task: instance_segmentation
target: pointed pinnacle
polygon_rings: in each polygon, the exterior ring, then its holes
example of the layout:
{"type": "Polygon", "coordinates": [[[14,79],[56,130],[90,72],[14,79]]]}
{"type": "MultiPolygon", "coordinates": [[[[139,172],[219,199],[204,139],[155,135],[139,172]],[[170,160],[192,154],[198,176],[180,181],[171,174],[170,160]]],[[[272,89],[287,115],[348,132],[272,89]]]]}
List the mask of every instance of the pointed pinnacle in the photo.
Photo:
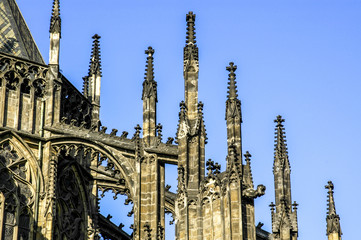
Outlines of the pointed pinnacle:
{"type": "Polygon", "coordinates": [[[186,108],[185,102],[182,100],[179,105],[182,112],[184,112],[186,108]]]}
{"type": "Polygon", "coordinates": [[[146,71],[145,76],[145,80],[150,81],[154,80],[154,74],[153,59],[153,55],[155,51],[154,50],[150,45],[146,51],[145,49],[145,54],[147,54],[148,55],[147,60],[146,71]]]}
{"type": "Polygon", "coordinates": [[[95,34],[92,38],[94,39],[93,42],[91,57],[89,69],[89,76],[93,74],[100,75],[100,76],[102,75],[101,70],[101,62],[100,49],[99,40],[101,37],[97,34],[95,34]]]}
{"type": "Polygon", "coordinates": [[[83,95],[86,97],[88,97],[89,91],[88,93],[89,87],[89,80],[88,76],[84,76],[83,79],[83,95]]]}
{"type": "Polygon", "coordinates": [[[275,145],[275,150],[276,152],[280,151],[279,153],[283,154],[287,154],[287,147],[286,140],[284,134],[285,134],[284,129],[284,127],[282,123],[285,122],[281,115],[278,115],[274,122],[278,124],[276,124],[275,135],[276,133],[275,140],[276,144],[275,145]]]}
{"type": "Polygon", "coordinates": [[[195,19],[196,15],[191,11],[186,15],[187,27],[187,29],[186,44],[195,44],[196,42],[195,37],[196,39],[195,32],[195,19]]]}
{"type": "Polygon", "coordinates": [[[201,100],[198,104],[198,111],[199,113],[203,113],[203,109],[204,105],[202,101],[201,100]]]}
{"type": "Polygon", "coordinates": [[[230,61],[229,66],[226,67],[226,70],[230,72],[228,80],[229,80],[228,85],[228,96],[226,96],[230,99],[235,99],[238,97],[237,92],[237,88],[235,78],[236,80],[236,76],[235,72],[237,68],[237,67],[232,61],[231,63],[230,61]]]}
{"type": "Polygon", "coordinates": [[[60,5],[59,0],[54,0],[53,3],[52,14],[50,24],[50,32],[52,33],[56,32],[60,33],[61,31],[61,26],[60,9],[60,5]]]}
{"type": "Polygon", "coordinates": [[[250,160],[252,159],[249,159],[253,156],[248,152],[250,151],[246,151],[246,154],[244,154],[245,160],[247,163],[248,164],[250,164],[250,160]]]}
{"type": "Polygon", "coordinates": [[[336,212],[334,199],[333,192],[334,186],[332,182],[333,181],[328,181],[328,185],[325,186],[325,189],[328,189],[328,210],[327,214],[330,215],[336,215],[336,212]]]}

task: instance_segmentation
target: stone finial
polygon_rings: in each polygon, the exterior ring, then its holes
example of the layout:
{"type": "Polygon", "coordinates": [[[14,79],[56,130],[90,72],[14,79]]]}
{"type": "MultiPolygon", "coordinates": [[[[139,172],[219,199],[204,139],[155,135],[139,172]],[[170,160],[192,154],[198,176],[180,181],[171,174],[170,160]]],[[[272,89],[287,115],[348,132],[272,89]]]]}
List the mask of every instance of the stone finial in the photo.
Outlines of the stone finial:
{"type": "Polygon", "coordinates": [[[281,125],[283,124],[281,123],[286,121],[281,117],[283,116],[279,115],[278,115],[274,121],[275,122],[276,122],[278,127],[279,123],[281,125]]]}
{"type": "Polygon", "coordinates": [[[106,126],[102,126],[100,131],[98,132],[105,134],[105,133],[107,129],[107,127],[106,126]]]}
{"type": "Polygon", "coordinates": [[[118,131],[117,129],[112,129],[112,132],[111,130],[110,136],[116,136],[116,135],[118,131]]]}
{"type": "Polygon", "coordinates": [[[188,67],[192,65],[192,71],[198,71],[198,60],[198,48],[196,44],[195,27],[195,17],[196,15],[192,13],[194,12],[189,12],[186,16],[187,26],[186,41],[186,45],[184,49],[184,70],[188,69],[188,67]]]}
{"type": "Polygon", "coordinates": [[[249,159],[253,156],[248,152],[250,151],[246,151],[246,154],[244,154],[245,160],[247,165],[250,165],[250,160],[252,159],[249,159]]]}
{"type": "Polygon", "coordinates": [[[243,181],[245,185],[246,186],[253,189],[254,186],[252,173],[251,168],[251,159],[252,155],[248,152],[250,151],[246,151],[246,153],[244,155],[246,163],[247,164],[243,166],[243,172],[244,178],[243,176],[243,181]]]}
{"type": "Polygon", "coordinates": [[[145,74],[143,85],[142,100],[145,98],[148,98],[152,96],[155,97],[156,103],[157,101],[157,84],[155,80],[154,79],[154,66],[153,62],[154,58],[153,59],[154,50],[152,47],[148,47],[148,48],[145,52],[146,55],[147,53],[147,61],[146,65],[145,74]]]}
{"type": "Polygon", "coordinates": [[[157,136],[160,142],[161,140],[162,142],[162,135],[163,137],[162,132],[162,128],[163,128],[162,124],[158,123],[157,127],[156,125],[157,136]]]}
{"type": "Polygon", "coordinates": [[[145,54],[147,54],[147,62],[146,67],[145,80],[150,81],[154,80],[154,75],[153,58],[154,60],[153,55],[155,51],[154,50],[150,45],[146,51],[145,49],[145,54]]]}
{"type": "Polygon", "coordinates": [[[88,97],[89,93],[89,78],[88,76],[84,76],[83,79],[83,87],[82,92],[85,97],[88,97]]]}
{"type": "Polygon", "coordinates": [[[282,123],[286,121],[281,117],[283,116],[278,115],[276,119],[273,121],[276,123],[275,134],[275,165],[276,163],[282,165],[283,167],[286,163],[289,167],[288,156],[286,140],[285,131],[284,127],[282,123]]]}
{"type": "Polygon", "coordinates": [[[221,169],[221,166],[217,161],[214,165],[214,174],[219,174],[221,169]]]}
{"type": "Polygon", "coordinates": [[[203,114],[203,109],[204,105],[202,101],[201,100],[198,104],[198,112],[202,114],[203,114]]]}
{"type": "Polygon", "coordinates": [[[219,174],[221,169],[221,165],[220,164],[216,162],[216,163],[210,159],[208,159],[208,161],[206,163],[207,168],[206,168],[208,171],[208,175],[215,174],[219,174]]]}
{"type": "Polygon", "coordinates": [[[236,79],[235,81],[236,77],[235,71],[237,70],[237,65],[234,65],[233,61],[228,64],[230,65],[226,67],[226,70],[229,71],[229,76],[228,81],[229,79],[228,86],[228,99],[236,99],[238,96],[237,92],[236,79]]]}
{"type": "Polygon", "coordinates": [[[168,140],[167,138],[166,144],[171,145],[173,143],[174,139],[175,138],[169,137],[168,136],[168,140]]]}
{"type": "Polygon", "coordinates": [[[333,193],[334,193],[333,188],[334,190],[334,186],[332,182],[333,181],[328,181],[328,183],[325,187],[325,189],[328,189],[328,204],[326,221],[327,223],[327,230],[326,234],[328,235],[336,233],[337,234],[338,234],[340,238],[342,234],[340,224],[340,219],[339,215],[337,215],[335,207],[335,203],[333,193]]]}
{"type": "Polygon", "coordinates": [[[228,85],[227,87],[228,89],[227,94],[228,92],[226,103],[226,114],[225,118],[226,120],[230,118],[236,118],[236,117],[240,118],[240,123],[242,123],[241,105],[241,101],[238,98],[236,82],[236,76],[235,72],[237,68],[237,66],[232,62],[230,62],[228,67],[227,65],[226,70],[229,71],[228,85]]]}
{"type": "Polygon", "coordinates": [[[118,226],[118,228],[122,230],[125,225],[122,223],[121,222],[118,226]]]}
{"type": "Polygon", "coordinates": [[[195,18],[196,16],[191,10],[186,16],[187,25],[187,29],[186,44],[194,44],[196,43],[195,28],[195,18]]]}
{"type": "Polygon", "coordinates": [[[101,66],[101,62],[100,47],[99,40],[101,37],[97,34],[96,34],[91,38],[95,39],[93,41],[91,57],[89,69],[89,76],[94,74],[97,75],[101,76],[102,74],[101,70],[102,70],[101,66]]]}
{"type": "Polygon", "coordinates": [[[121,136],[119,137],[122,139],[128,138],[127,137],[129,133],[127,131],[123,131],[121,136]]]}
{"type": "Polygon", "coordinates": [[[136,130],[132,139],[139,138],[140,136],[140,132],[141,128],[139,124],[137,124],[137,126],[133,128],[136,130]]]}
{"type": "Polygon", "coordinates": [[[182,115],[180,114],[185,115],[186,111],[186,105],[184,101],[181,101],[180,104],[180,111],[179,115],[182,115]]]}
{"type": "Polygon", "coordinates": [[[327,214],[330,215],[336,214],[334,199],[333,194],[334,185],[333,185],[332,181],[328,181],[328,183],[325,187],[325,189],[328,189],[328,210],[327,214]]]}
{"type": "Polygon", "coordinates": [[[60,9],[60,5],[59,0],[54,0],[53,3],[52,14],[50,24],[50,33],[61,33],[61,26],[60,9]]]}
{"type": "Polygon", "coordinates": [[[207,168],[206,168],[208,171],[208,175],[212,174],[212,171],[214,167],[214,161],[213,161],[210,159],[208,159],[206,163],[207,168]]]}

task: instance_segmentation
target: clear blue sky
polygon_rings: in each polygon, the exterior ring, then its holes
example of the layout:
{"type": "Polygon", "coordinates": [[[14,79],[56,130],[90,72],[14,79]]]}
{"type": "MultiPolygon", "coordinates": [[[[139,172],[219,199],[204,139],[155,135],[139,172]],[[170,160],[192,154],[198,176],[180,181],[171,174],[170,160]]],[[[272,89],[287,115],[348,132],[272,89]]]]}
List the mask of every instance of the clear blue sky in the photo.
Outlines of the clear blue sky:
{"type": "MultiPolygon", "coordinates": [[[[242,102],[243,124],[243,150],[249,150],[252,155],[252,167],[255,184],[263,184],[267,187],[266,195],[256,200],[256,221],[264,222],[266,231],[271,229],[269,203],[274,200],[274,192],[272,168],[273,154],[274,119],[279,113],[284,117],[291,165],[292,198],[300,204],[298,214],[300,240],[326,239],[326,191],[323,186],[330,180],[334,181],[337,212],[340,216],[344,240],[359,239],[358,221],[361,214],[361,192],[358,188],[361,177],[360,149],[361,145],[361,0],[291,0],[179,1],[154,1],[88,0],[66,1],[62,0],[61,5],[62,23],[61,68],[64,75],[81,90],[82,77],[87,74],[93,34],[97,33],[102,36],[101,41],[103,73],[101,95],[101,117],[103,125],[133,134],[135,125],[142,122],[141,88],[144,74],[146,56],[143,51],[150,45],[155,49],[155,76],[158,83],[158,121],[163,124],[163,134],[165,138],[175,136],[178,118],[179,103],[183,98],[183,60],[182,53],[185,40],[185,16],[188,11],[196,12],[196,29],[200,58],[199,99],[205,103],[204,110],[209,142],[206,148],[206,157],[219,162],[225,167],[226,145],[226,127],[224,119],[227,77],[226,66],[232,60],[238,65],[237,75],[239,95],[242,102]]],[[[19,5],[46,62],[48,61],[49,33],[49,22],[52,2],[48,0],[18,0],[19,5]]],[[[116,201],[111,210],[115,222],[119,223],[117,209],[120,204],[116,201]]],[[[105,205],[101,209],[106,214],[105,205]]]]}

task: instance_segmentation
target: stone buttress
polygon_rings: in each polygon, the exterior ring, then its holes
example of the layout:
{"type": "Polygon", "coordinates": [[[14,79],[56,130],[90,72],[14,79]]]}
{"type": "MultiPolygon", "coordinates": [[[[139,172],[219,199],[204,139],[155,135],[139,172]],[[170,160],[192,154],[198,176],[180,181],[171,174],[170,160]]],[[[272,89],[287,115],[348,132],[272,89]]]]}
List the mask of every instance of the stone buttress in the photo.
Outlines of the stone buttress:
{"type": "Polygon", "coordinates": [[[206,135],[203,117],[203,104],[198,101],[198,49],[195,39],[195,16],[191,11],[187,16],[187,38],[184,55],[185,101],[180,103],[179,121],[177,135],[179,157],[178,158],[178,188],[176,204],[176,239],[243,239],[256,240],[256,233],[254,215],[254,198],[264,195],[265,187],[261,185],[254,189],[250,163],[250,154],[246,153],[247,165],[242,165],[241,116],[241,104],[237,97],[235,74],[237,68],[232,62],[227,68],[229,75],[228,95],[226,105],[227,139],[228,147],[227,166],[225,172],[220,172],[221,166],[210,159],[206,162],[208,175],[205,177],[205,152],[206,135]]]}
{"type": "MultiPolygon", "coordinates": [[[[15,0],[0,0],[0,10],[4,13],[0,19],[4,31],[0,35],[0,239],[61,240],[65,239],[90,240],[108,239],[165,240],[165,213],[172,213],[177,240],[294,240],[298,239],[297,204],[291,202],[290,162],[289,162],[282,116],[277,117],[274,164],[275,204],[271,204],[272,214],[272,235],[261,228],[263,223],[255,224],[255,199],[265,194],[265,186],[259,185],[255,188],[251,167],[251,153],[242,150],[242,119],[241,102],[238,98],[236,75],[237,66],[232,62],[225,68],[228,72],[228,90],[225,115],[227,135],[226,165],[223,171],[217,162],[205,159],[205,147],[207,140],[204,118],[203,103],[198,100],[199,56],[195,33],[195,14],[189,12],[186,16],[187,30],[183,61],[184,99],[180,104],[179,119],[175,145],[171,137],[164,143],[162,137],[162,125],[157,122],[157,83],[154,77],[154,49],[150,46],[146,51],[146,66],[142,92],[143,110],[143,124],[136,126],[133,136],[129,138],[127,130],[117,137],[117,128],[107,134],[107,127],[102,125],[100,119],[100,92],[102,73],[99,35],[94,34],[88,73],[83,79],[82,93],[60,72],[59,62],[60,56],[61,22],[59,0],[53,0],[50,27],[49,64],[45,64],[19,10],[15,0]],[[123,230],[123,224],[116,225],[110,221],[111,215],[104,217],[100,212],[100,200],[108,191],[115,199],[120,195],[126,196],[124,204],[133,206],[127,216],[134,217],[131,236],[123,230]],[[165,164],[177,165],[178,169],[178,179],[177,192],[170,191],[170,186],[165,186],[165,164]]],[[[329,240],[341,240],[340,217],[336,213],[332,181],[327,184],[328,194],[327,235],[329,240]]]]}

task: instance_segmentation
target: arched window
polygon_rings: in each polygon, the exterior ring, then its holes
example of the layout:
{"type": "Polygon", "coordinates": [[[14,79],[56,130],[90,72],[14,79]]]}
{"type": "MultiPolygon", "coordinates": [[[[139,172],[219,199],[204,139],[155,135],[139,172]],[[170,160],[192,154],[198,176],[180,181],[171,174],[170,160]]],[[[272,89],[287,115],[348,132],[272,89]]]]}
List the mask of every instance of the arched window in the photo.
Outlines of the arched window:
{"type": "Polygon", "coordinates": [[[20,157],[9,142],[0,144],[0,239],[5,240],[22,240],[29,239],[31,231],[30,224],[31,226],[31,220],[30,216],[32,205],[31,199],[33,198],[33,193],[31,185],[27,183],[26,179],[28,179],[26,175],[30,173],[26,169],[26,160],[20,157]],[[19,179],[23,179],[20,182],[19,179]]]}

